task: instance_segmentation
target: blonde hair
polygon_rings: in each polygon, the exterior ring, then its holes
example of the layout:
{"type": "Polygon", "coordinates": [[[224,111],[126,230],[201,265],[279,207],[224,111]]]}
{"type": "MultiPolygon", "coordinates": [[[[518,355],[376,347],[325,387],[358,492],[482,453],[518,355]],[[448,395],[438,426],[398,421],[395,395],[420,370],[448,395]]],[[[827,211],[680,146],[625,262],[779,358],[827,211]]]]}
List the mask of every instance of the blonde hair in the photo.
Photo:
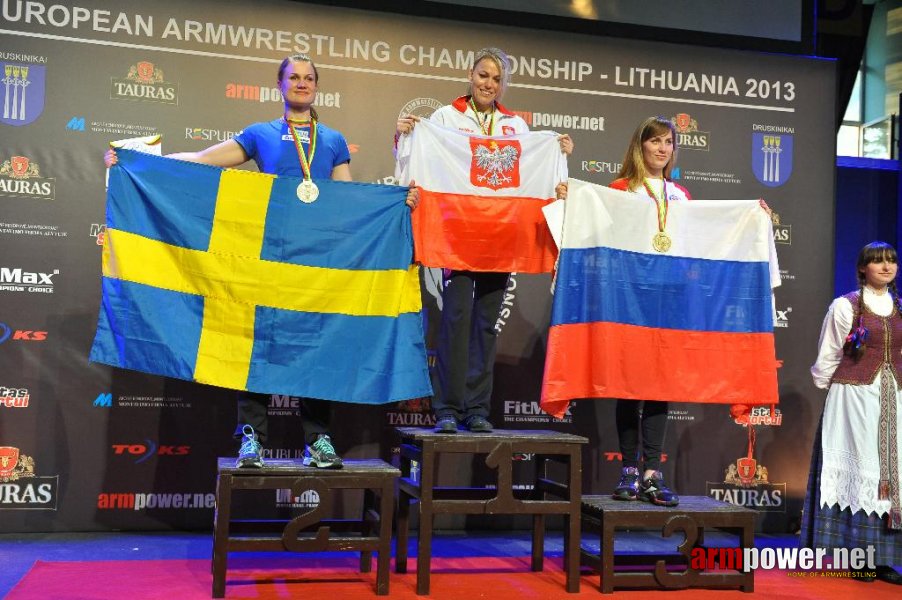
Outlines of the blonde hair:
{"type": "Polygon", "coordinates": [[[646,118],[634,131],[628,147],[618,177],[628,179],[628,189],[635,192],[643,183],[648,174],[643,155],[643,143],[647,140],[670,132],[673,138],[673,154],[664,168],[663,173],[664,178],[669,180],[676,161],[678,148],[676,131],[672,122],[660,116],[646,118]]]}

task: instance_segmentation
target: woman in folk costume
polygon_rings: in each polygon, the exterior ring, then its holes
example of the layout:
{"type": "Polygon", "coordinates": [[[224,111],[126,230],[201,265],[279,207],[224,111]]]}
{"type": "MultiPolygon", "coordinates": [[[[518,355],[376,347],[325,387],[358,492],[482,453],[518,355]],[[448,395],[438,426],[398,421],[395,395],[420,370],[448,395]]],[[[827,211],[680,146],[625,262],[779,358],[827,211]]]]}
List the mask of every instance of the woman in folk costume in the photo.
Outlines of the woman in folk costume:
{"type": "MultiPolygon", "coordinates": [[[[619,500],[643,500],[661,506],[676,506],[679,501],[678,495],[665,485],[660,469],[662,451],[667,424],[668,402],[618,399],[616,403],[616,424],[622,460],[621,477],[612,497],[619,500]],[[640,430],[643,468],[640,472],[640,430]]],[[[684,202],[691,199],[689,192],[681,186],[672,182],[670,176],[677,157],[677,144],[674,124],[662,117],[650,117],[641,123],[634,132],[617,179],[609,187],[646,196],[658,205],[659,231],[653,243],[666,251],[671,244],[666,232],[666,219],[668,202],[684,202]]]]}
{"type": "MultiPolygon", "coordinates": [[[[438,433],[456,433],[460,424],[471,432],[487,432],[493,429],[489,417],[497,334],[495,327],[510,273],[445,270],[442,296],[443,304],[437,351],[433,405],[438,433]]],[[[507,55],[498,48],[485,48],[475,52],[473,68],[468,71],[468,94],[435,111],[430,120],[443,126],[476,135],[495,136],[523,134],[529,131],[528,123],[499,103],[510,79],[511,64],[507,55]]],[[[398,120],[396,137],[411,132],[418,121],[417,117],[407,115],[398,120]]],[[[559,139],[561,151],[568,155],[572,153],[573,143],[569,135],[561,135],[559,139]]],[[[557,197],[566,195],[566,183],[561,183],[556,190],[557,197]]]]}
{"type": "Polygon", "coordinates": [[[802,521],[801,546],[816,548],[874,548],[876,571],[867,571],[859,580],[872,581],[876,578],[902,585],[902,576],[890,566],[902,564],[902,511],[900,507],[900,479],[902,475],[902,339],[902,307],[895,281],[898,269],[896,249],[884,242],[871,242],[860,251],[856,266],[859,289],[834,300],[828,310],[821,332],[817,362],[810,368],[815,385],[828,391],[820,427],[816,436],[802,521]]]}

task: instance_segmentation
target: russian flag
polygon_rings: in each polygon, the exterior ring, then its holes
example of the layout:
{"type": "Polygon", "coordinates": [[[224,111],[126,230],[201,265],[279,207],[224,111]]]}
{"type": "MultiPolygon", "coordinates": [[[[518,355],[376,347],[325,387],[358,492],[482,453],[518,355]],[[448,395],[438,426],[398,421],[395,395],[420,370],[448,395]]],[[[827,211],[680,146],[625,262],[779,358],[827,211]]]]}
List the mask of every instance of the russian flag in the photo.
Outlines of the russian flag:
{"type": "Polygon", "coordinates": [[[699,201],[670,203],[666,228],[673,245],[665,254],[652,249],[652,238],[658,231],[656,204],[646,197],[571,179],[562,224],[548,220],[554,232],[562,234],[543,384],[541,406],[547,413],[560,417],[573,399],[604,398],[759,405],[778,402],[772,288],[780,284],[770,219],[756,201],[699,201]]]}
{"type": "Polygon", "coordinates": [[[403,136],[399,142],[396,173],[402,185],[414,181],[420,189],[420,204],[412,214],[416,261],[425,266],[475,271],[497,272],[545,273],[552,271],[557,251],[541,209],[554,200],[556,184],[567,179],[566,163],[554,132],[537,132],[518,135],[489,137],[472,135],[423,120],[411,134],[403,136]]]}

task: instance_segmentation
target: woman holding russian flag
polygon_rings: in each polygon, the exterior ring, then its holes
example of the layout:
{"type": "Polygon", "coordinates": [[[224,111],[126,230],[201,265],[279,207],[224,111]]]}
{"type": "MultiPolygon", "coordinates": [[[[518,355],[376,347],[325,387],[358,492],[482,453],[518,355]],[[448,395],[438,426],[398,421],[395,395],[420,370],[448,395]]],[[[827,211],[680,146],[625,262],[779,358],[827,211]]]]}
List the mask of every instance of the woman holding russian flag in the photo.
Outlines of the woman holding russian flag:
{"type": "MultiPolygon", "coordinates": [[[[456,433],[460,425],[472,432],[487,432],[493,429],[489,417],[497,334],[495,327],[510,273],[494,272],[444,269],[443,304],[437,346],[436,380],[434,387],[433,409],[437,420],[436,431],[444,433],[456,433]]],[[[499,103],[510,80],[510,59],[501,49],[483,48],[475,53],[473,66],[468,72],[468,93],[436,111],[430,118],[431,122],[475,136],[505,136],[529,133],[528,123],[499,103]]],[[[398,120],[396,138],[411,132],[419,119],[409,114],[398,120]]],[[[569,135],[558,136],[562,153],[572,154],[573,143],[569,135]]],[[[559,198],[566,196],[566,183],[560,183],[554,191],[559,198]]]]}
{"type": "Polygon", "coordinates": [[[815,441],[803,514],[800,545],[813,548],[872,548],[876,570],[867,569],[859,579],[870,582],[875,578],[902,585],[902,576],[889,565],[902,565],[902,507],[900,503],[902,472],[902,318],[902,306],[895,280],[898,272],[898,257],[895,248],[883,242],[871,242],[859,252],[856,267],[858,289],[834,300],[828,310],[821,333],[817,360],[811,369],[815,386],[828,390],[821,423],[815,441]]]}
{"type": "MultiPolygon", "coordinates": [[[[612,497],[618,500],[643,500],[660,506],[676,506],[679,502],[678,495],[665,485],[660,467],[668,413],[668,402],[618,399],[616,403],[616,424],[622,461],[621,477],[612,497]],[[639,470],[640,429],[643,464],[643,471],[639,470]]],[[[618,176],[608,187],[636,193],[650,199],[657,205],[659,230],[653,239],[653,247],[665,252],[670,246],[670,239],[666,231],[667,206],[670,201],[683,202],[691,199],[689,192],[681,186],[671,181],[670,176],[677,157],[677,140],[674,125],[664,117],[649,117],[639,125],[633,134],[618,176]]]]}

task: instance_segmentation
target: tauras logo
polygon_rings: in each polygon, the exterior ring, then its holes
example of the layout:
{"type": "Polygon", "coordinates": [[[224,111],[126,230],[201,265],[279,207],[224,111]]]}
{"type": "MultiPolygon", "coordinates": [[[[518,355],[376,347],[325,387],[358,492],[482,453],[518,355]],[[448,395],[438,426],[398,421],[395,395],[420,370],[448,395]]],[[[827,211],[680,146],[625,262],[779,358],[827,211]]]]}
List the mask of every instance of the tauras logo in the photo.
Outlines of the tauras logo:
{"type": "Polygon", "coordinates": [[[142,61],[131,66],[125,79],[111,78],[111,99],[119,99],[136,100],[174,105],[178,105],[178,84],[164,81],[163,71],[152,63],[148,61],[142,61]]]}
{"type": "Polygon", "coordinates": [[[19,448],[7,446],[0,446],[0,510],[11,509],[56,510],[58,482],[58,476],[35,476],[35,462],[33,458],[20,453],[19,448]]]}
{"type": "Polygon", "coordinates": [[[55,179],[41,177],[39,166],[27,157],[23,156],[13,156],[0,165],[0,195],[15,197],[26,197],[53,200],[55,196],[55,179]]]}

